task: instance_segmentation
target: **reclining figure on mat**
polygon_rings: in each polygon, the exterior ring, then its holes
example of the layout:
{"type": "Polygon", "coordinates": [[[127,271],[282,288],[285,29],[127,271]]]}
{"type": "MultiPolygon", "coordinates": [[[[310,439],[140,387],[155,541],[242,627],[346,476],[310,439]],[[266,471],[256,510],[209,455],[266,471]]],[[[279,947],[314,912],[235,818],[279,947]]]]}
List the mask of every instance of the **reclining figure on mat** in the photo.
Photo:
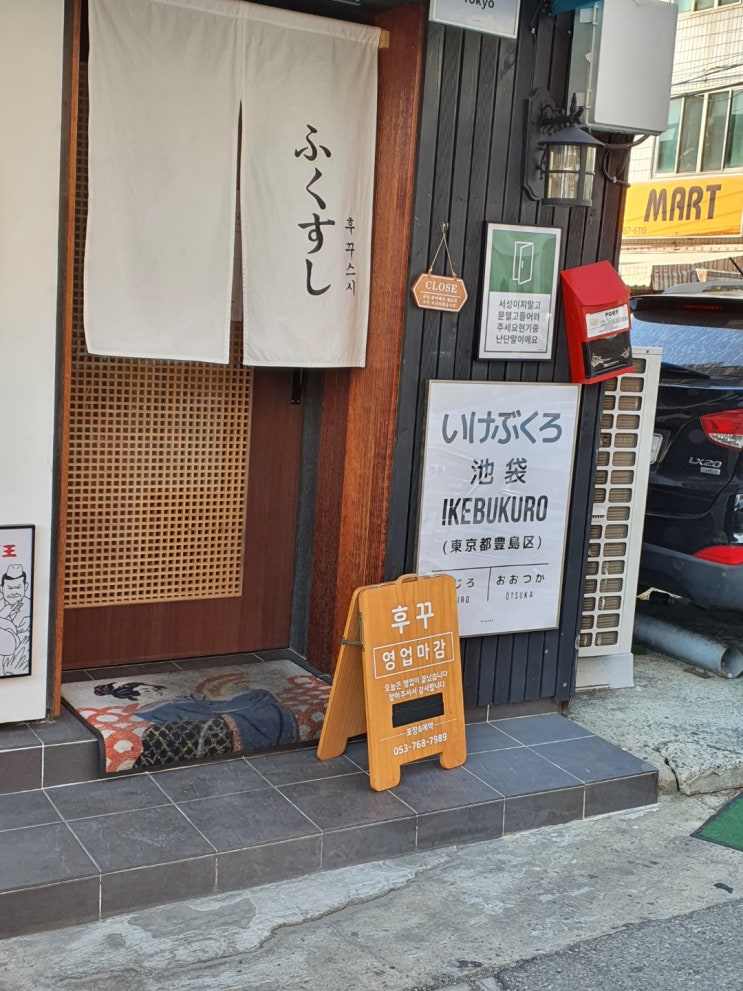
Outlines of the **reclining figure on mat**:
{"type": "Polygon", "coordinates": [[[269,691],[262,689],[248,690],[230,698],[211,698],[191,696],[169,700],[161,699],[166,686],[138,682],[111,682],[94,687],[95,694],[139,703],[139,708],[130,715],[149,724],[142,737],[142,752],[133,766],[138,768],[263,749],[294,743],[300,740],[299,728],[294,714],[280,704],[269,691]]]}

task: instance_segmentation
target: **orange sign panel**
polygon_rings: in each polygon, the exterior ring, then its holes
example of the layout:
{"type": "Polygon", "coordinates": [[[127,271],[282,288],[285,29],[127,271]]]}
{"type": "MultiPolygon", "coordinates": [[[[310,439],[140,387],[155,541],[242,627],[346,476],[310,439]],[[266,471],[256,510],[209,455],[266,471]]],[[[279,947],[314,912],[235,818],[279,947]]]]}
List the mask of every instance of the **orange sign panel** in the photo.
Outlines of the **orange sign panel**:
{"type": "Polygon", "coordinates": [[[457,312],[462,308],[468,296],[464,281],[453,276],[440,276],[429,273],[423,273],[417,278],[412,287],[412,293],[416,303],[421,308],[457,312]]]}
{"type": "Polygon", "coordinates": [[[399,784],[401,764],[438,754],[442,768],[459,767],[466,759],[466,747],[455,582],[449,574],[430,577],[404,576],[395,582],[363,587],[354,593],[318,749],[320,760],[338,756],[344,751],[349,737],[366,732],[369,756],[370,783],[373,790],[385,790],[399,784]]]}

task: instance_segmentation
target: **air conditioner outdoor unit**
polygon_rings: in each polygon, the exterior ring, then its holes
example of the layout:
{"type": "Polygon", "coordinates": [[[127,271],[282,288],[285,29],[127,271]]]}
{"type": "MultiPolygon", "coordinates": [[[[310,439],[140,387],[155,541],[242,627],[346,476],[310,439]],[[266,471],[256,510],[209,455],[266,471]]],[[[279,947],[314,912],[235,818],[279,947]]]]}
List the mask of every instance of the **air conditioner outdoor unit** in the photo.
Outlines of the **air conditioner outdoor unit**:
{"type": "Polygon", "coordinates": [[[634,348],[634,370],[606,382],[603,401],[581,627],[579,638],[576,689],[632,687],[633,683],[632,643],[636,593],[661,357],[659,348],[634,348]]]}

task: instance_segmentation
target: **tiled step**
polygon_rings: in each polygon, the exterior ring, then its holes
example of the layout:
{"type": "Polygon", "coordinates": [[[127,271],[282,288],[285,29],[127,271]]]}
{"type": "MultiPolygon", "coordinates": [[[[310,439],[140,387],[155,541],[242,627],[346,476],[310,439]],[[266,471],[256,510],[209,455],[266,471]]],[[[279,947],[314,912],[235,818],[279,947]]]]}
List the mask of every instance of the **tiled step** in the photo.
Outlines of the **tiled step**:
{"type": "Polygon", "coordinates": [[[55,722],[32,722],[0,727],[0,794],[92,780],[99,777],[98,741],[94,734],[64,706],[59,717],[55,722]]]}
{"type": "Polygon", "coordinates": [[[401,783],[391,791],[376,793],[369,788],[366,741],[352,742],[342,757],[319,762],[315,747],[67,785],[53,779],[62,773],[65,747],[83,763],[89,741],[78,739],[65,719],[54,741],[34,727],[20,728],[0,760],[10,759],[34,783],[30,789],[0,796],[0,937],[84,922],[149,906],[226,891],[456,843],[469,842],[655,803],[657,796],[657,770],[585,730],[562,715],[547,712],[467,725],[468,762],[462,767],[444,771],[435,758],[403,766],[401,783]]]}

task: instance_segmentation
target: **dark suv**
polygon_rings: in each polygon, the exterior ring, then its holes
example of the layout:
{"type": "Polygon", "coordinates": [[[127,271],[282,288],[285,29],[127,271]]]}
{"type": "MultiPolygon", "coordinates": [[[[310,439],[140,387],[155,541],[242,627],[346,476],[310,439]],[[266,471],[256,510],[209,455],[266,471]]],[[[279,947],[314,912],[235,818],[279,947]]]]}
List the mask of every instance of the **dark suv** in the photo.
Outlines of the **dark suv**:
{"type": "Polygon", "coordinates": [[[676,287],[660,295],[632,298],[632,345],[663,348],[640,568],[640,589],[651,587],[685,597],[696,604],[743,611],[743,281],[718,284],[696,283],[676,287]]]}

